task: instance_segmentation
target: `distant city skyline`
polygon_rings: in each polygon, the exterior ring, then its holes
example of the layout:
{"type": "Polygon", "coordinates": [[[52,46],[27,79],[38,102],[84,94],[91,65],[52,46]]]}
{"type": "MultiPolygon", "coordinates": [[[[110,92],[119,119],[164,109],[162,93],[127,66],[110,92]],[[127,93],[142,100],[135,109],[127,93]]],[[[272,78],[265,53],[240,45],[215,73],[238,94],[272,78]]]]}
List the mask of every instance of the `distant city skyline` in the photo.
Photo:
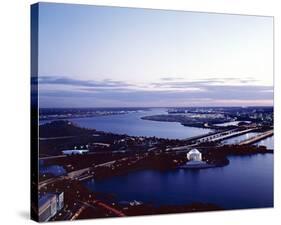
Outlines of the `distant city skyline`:
{"type": "Polygon", "coordinates": [[[38,61],[39,107],[164,107],[171,106],[175,107],[202,106],[273,106],[273,21],[272,17],[174,11],[80,5],[40,3],[39,16],[39,50],[38,61]]]}

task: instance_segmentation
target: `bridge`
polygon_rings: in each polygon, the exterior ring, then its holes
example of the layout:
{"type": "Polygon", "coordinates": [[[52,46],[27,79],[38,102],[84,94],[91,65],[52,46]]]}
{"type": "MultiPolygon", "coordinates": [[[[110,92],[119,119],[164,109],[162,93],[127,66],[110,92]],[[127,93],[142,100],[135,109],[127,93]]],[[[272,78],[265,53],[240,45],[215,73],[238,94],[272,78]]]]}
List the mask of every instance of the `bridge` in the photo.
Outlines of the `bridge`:
{"type": "MultiPolygon", "coordinates": [[[[188,138],[182,139],[185,141],[193,141],[201,139],[207,137],[211,136],[225,132],[225,130],[223,131],[219,131],[211,132],[204,134],[199,135],[190,137],[188,138]]],[[[234,130],[236,130],[235,128],[234,130]]]]}
{"type": "Polygon", "coordinates": [[[268,137],[272,136],[273,134],[273,130],[268,130],[270,131],[267,131],[256,136],[250,138],[239,143],[239,145],[249,145],[257,142],[268,137]]]}
{"type": "Polygon", "coordinates": [[[78,179],[84,180],[85,178],[85,176],[92,176],[88,173],[90,172],[90,167],[82,169],[81,169],[70,172],[66,175],[64,175],[57,177],[52,178],[39,182],[38,187],[39,190],[44,187],[53,183],[66,179],[78,179]]]}
{"type": "Polygon", "coordinates": [[[192,139],[197,143],[181,146],[179,146],[171,148],[167,148],[166,151],[171,151],[182,152],[190,150],[190,149],[195,147],[202,143],[211,142],[217,142],[230,138],[248,133],[253,131],[257,129],[258,128],[253,128],[242,130],[236,128],[229,130],[220,132],[212,133],[208,135],[200,136],[198,136],[198,139],[192,139]]]}
{"type": "Polygon", "coordinates": [[[77,170],[70,172],[67,174],[67,178],[72,179],[77,179],[81,176],[86,173],[89,173],[91,168],[90,167],[86,167],[88,168],[85,168],[77,170]]]}
{"type": "Polygon", "coordinates": [[[226,131],[202,138],[197,141],[199,142],[216,142],[220,141],[237,136],[245,134],[253,131],[257,129],[258,128],[249,128],[251,129],[240,130],[234,129],[226,131]]]}

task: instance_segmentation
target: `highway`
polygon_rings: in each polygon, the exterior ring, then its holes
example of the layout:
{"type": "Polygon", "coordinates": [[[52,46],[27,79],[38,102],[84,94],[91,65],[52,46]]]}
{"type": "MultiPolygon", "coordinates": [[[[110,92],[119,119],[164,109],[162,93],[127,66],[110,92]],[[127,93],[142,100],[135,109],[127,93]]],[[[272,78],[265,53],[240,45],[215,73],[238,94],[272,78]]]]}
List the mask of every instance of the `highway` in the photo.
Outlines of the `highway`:
{"type": "Polygon", "coordinates": [[[98,202],[97,205],[104,208],[105,209],[109,211],[113,214],[117,216],[122,217],[126,216],[124,213],[119,210],[118,210],[107,204],[102,202],[98,202]]]}
{"type": "MultiPolygon", "coordinates": [[[[39,182],[38,187],[39,190],[45,186],[60,180],[67,179],[80,179],[80,177],[83,181],[85,178],[85,176],[91,176],[90,174],[84,174],[91,170],[91,167],[86,167],[88,168],[85,168],[69,172],[67,175],[65,175],[53,178],[48,179],[41,182],[39,182]],[[83,174],[84,176],[82,176],[83,174]]],[[[115,163],[117,161],[115,160],[95,165],[96,169],[98,167],[106,166],[109,166],[115,163]]]]}
{"type": "MultiPolygon", "coordinates": [[[[68,155],[61,154],[61,155],[48,156],[40,157],[39,160],[57,159],[60,158],[71,157],[71,154],[70,156],[68,155]]],[[[109,154],[121,153],[125,153],[128,152],[128,150],[116,150],[117,151],[106,152],[109,154]]],[[[94,155],[105,154],[105,152],[101,152],[103,151],[99,152],[89,152],[83,155],[94,155]]],[[[154,149],[155,148],[152,148],[150,149],[147,150],[150,151],[154,149]]],[[[129,152],[130,151],[131,151],[130,149],[129,152]]]]}
{"type": "Polygon", "coordinates": [[[237,136],[251,132],[257,129],[255,128],[251,128],[249,129],[237,131],[237,129],[233,129],[231,130],[214,133],[211,134],[203,137],[198,136],[199,138],[193,140],[197,142],[194,144],[179,146],[175,147],[166,149],[168,151],[174,151],[178,152],[187,151],[199,145],[200,144],[207,142],[216,142],[224,140],[232,137],[237,136]]]}
{"type": "Polygon", "coordinates": [[[60,180],[62,180],[66,178],[65,176],[62,176],[58,177],[52,178],[42,181],[43,182],[39,182],[38,186],[38,190],[39,190],[47,185],[51,184],[52,183],[56,182],[60,180]]]}
{"type": "MultiPolygon", "coordinates": [[[[114,215],[119,217],[123,217],[126,216],[123,212],[117,209],[112,206],[100,201],[93,201],[93,204],[91,204],[87,202],[78,201],[82,204],[87,207],[94,208],[94,209],[98,208],[96,206],[100,207],[108,211],[114,215]]],[[[79,216],[78,214],[77,218],[79,216]]]]}
{"type": "Polygon", "coordinates": [[[215,142],[224,140],[232,137],[237,136],[251,132],[257,129],[255,128],[251,128],[249,129],[238,131],[236,129],[228,131],[213,135],[203,138],[198,141],[202,142],[215,142]]]}
{"type": "Polygon", "coordinates": [[[40,137],[39,139],[40,141],[53,140],[68,139],[76,137],[77,136],[63,136],[59,137],[52,137],[44,138],[40,137]]]}
{"type": "Polygon", "coordinates": [[[82,206],[78,209],[78,211],[69,219],[72,221],[78,218],[81,213],[86,209],[86,206],[84,205],[82,206]]]}
{"type": "Polygon", "coordinates": [[[39,160],[43,160],[54,159],[60,158],[64,158],[68,155],[56,155],[54,156],[48,156],[39,158],[39,160]]]}

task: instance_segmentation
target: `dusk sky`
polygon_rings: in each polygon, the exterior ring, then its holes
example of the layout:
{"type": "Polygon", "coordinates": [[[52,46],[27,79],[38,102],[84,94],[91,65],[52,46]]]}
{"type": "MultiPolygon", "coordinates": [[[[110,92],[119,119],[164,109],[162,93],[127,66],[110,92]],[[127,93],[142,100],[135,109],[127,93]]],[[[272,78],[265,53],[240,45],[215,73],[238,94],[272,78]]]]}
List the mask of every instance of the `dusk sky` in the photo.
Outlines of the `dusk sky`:
{"type": "Polygon", "coordinates": [[[240,106],[273,105],[273,17],[198,13],[178,11],[172,11],[79,5],[40,3],[39,14],[39,107],[120,107],[199,106],[240,106]]]}

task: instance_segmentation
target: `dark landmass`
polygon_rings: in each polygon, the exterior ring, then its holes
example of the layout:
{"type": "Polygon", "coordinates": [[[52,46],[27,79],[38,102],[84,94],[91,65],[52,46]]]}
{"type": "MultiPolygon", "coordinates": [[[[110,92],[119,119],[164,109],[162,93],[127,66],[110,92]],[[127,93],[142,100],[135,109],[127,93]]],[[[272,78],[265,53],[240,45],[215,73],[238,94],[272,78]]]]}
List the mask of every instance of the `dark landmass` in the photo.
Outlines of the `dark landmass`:
{"type": "Polygon", "coordinates": [[[264,126],[273,127],[273,107],[216,107],[189,107],[185,108],[173,108],[168,110],[168,114],[155,115],[145,116],[140,119],[167,122],[178,122],[185,126],[204,128],[223,129],[232,127],[230,126],[232,125],[224,127],[220,126],[215,126],[218,124],[235,121],[241,121],[237,126],[246,125],[248,124],[242,121],[245,121],[252,123],[262,124],[264,126]]]}
{"type": "Polygon", "coordinates": [[[40,138],[63,137],[74,136],[89,135],[93,133],[94,129],[88,129],[79,127],[73,123],[68,121],[62,120],[60,121],[54,121],[50,123],[47,123],[43,125],[39,126],[39,134],[40,138]]]}
{"type": "Polygon", "coordinates": [[[115,140],[119,140],[126,137],[126,135],[116,135],[111,133],[99,132],[94,129],[90,129],[82,128],[73,123],[66,120],[60,120],[44,124],[39,126],[39,141],[40,139],[39,145],[40,153],[39,151],[40,156],[51,155],[60,155],[62,150],[69,149],[74,149],[75,145],[77,147],[79,146],[97,142],[98,143],[102,142],[103,143],[112,144],[115,140]]]}
{"type": "Polygon", "coordinates": [[[40,150],[39,153],[41,157],[58,155],[62,154],[62,150],[69,149],[74,149],[75,145],[77,147],[88,145],[90,152],[101,152],[110,153],[116,151],[119,153],[122,151],[145,151],[150,148],[155,146],[164,147],[168,145],[174,145],[178,143],[187,143],[176,139],[168,139],[152,137],[138,137],[126,135],[110,133],[110,132],[97,131],[94,129],[90,129],[82,128],[78,126],[74,123],[64,120],[56,121],[40,125],[39,130],[40,130],[39,135],[40,136],[39,147],[40,150]]]}
{"type": "MultiPolygon", "coordinates": [[[[126,215],[127,216],[134,216],[153,215],[179,213],[197,212],[212,211],[224,210],[224,208],[218,206],[213,204],[203,203],[195,203],[184,205],[166,205],[157,207],[150,204],[141,203],[140,205],[133,206],[129,205],[124,207],[119,207],[126,215]]],[[[89,208],[87,208],[79,217],[79,219],[100,218],[101,216],[97,214],[96,213],[93,209],[89,208]]],[[[115,216],[111,216],[109,217],[113,217],[115,216]]]]}
{"type": "MultiPolygon", "coordinates": [[[[160,115],[154,115],[141,117],[141,119],[148,120],[166,122],[178,122],[185,126],[197,127],[202,128],[211,128],[209,127],[213,124],[228,122],[230,120],[225,119],[209,118],[193,118],[189,116],[182,114],[181,115],[177,114],[164,114],[160,115]]],[[[220,127],[218,128],[222,129],[222,127],[220,127]]]]}
{"type": "Polygon", "coordinates": [[[263,125],[267,125],[272,126],[273,124],[273,106],[254,106],[250,107],[178,107],[169,109],[168,112],[170,114],[187,114],[202,115],[202,116],[210,114],[217,114],[223,115],[224,118],[228,118],[230,120],[249,121],[259,123],[263,123],[263,125]]]}
{"type": "Polygon", "coordinates": [[[128,216],[143,215],[150,215],[163,214],[178,213],[195,212],[212,211],[223,210],[223,208],[213,204],[203,203],[191,203],[193,204],[181,205],[165,205],[157,207],[156,206],[148,205],[144,204],[139,206],[133,207],[128,208],[125,212],[126,212],[128,216]]]}
{"type": "Polygon", "coordinates": [[[62,119],[62,120],[74,118],[83,118],[92,117],[107,116],[120,115],[137,112],[140,111],[148,110],[148,108],[41,108],[39,111],[39,116],[40,120],[57,120],[62,119]]]}

